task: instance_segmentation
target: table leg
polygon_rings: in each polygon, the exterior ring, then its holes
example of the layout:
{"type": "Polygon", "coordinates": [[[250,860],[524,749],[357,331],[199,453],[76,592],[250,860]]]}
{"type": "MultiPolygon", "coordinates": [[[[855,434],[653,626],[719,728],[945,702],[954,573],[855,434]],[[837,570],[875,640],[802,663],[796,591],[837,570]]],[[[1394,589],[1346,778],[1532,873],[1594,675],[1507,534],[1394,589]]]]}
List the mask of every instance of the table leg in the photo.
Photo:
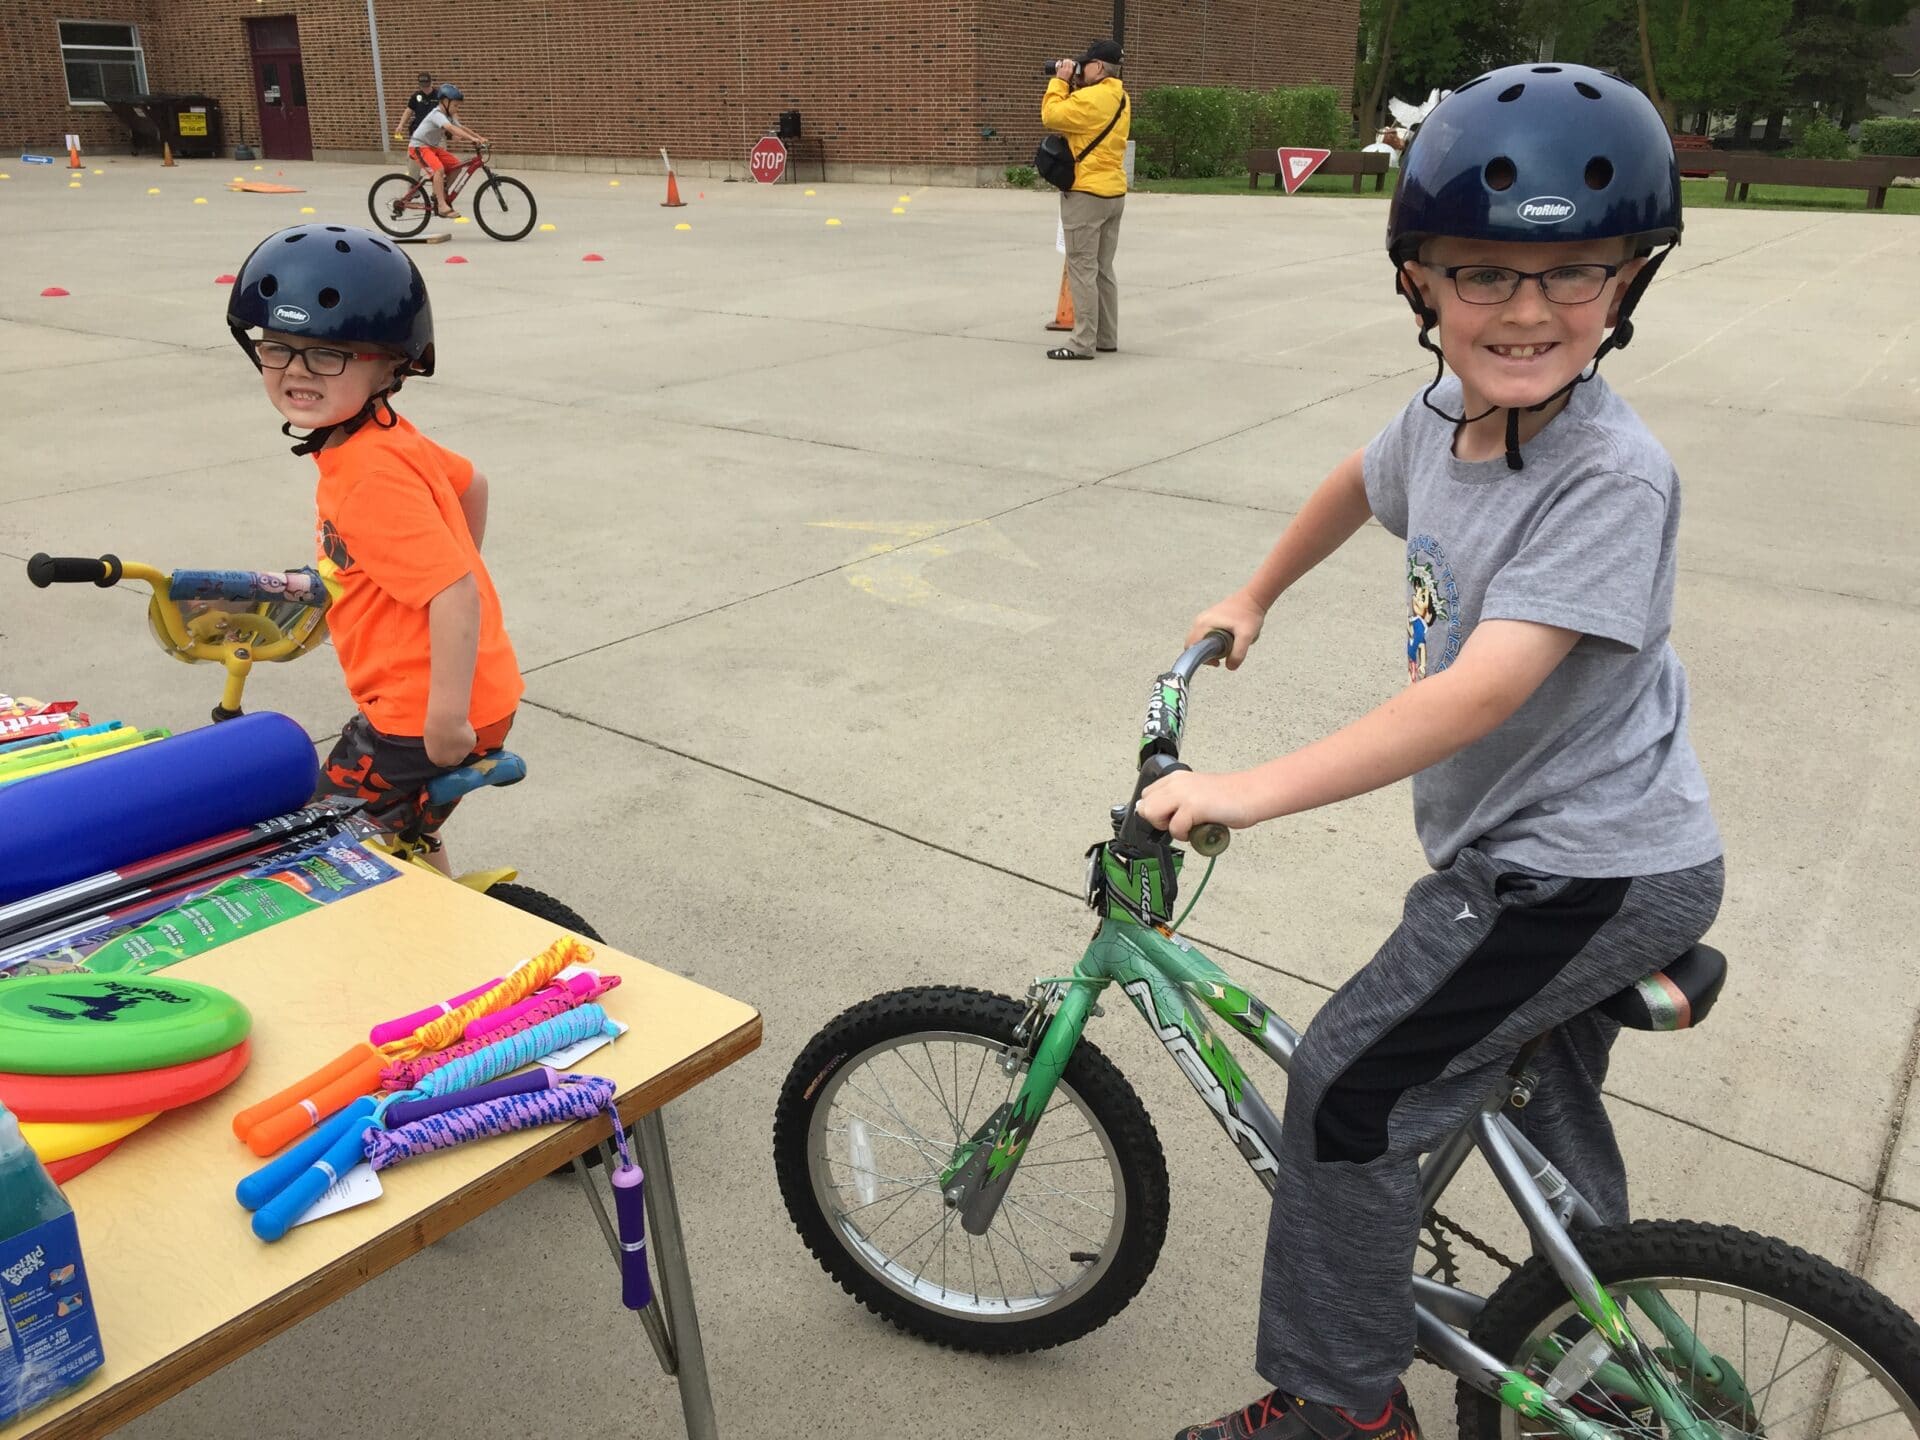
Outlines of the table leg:
{"type": "Polygon", "coordinates": [[[645,1198],[661,1284],[660,1302],[664,1308],[679,1366],[678,1380],[689,1440],[717,1440],[717,1427],[692,1290],[692,1285],[661,1112],[657,1110],[640,1118],[633,1130],[646,1180],[645,1198]]]}

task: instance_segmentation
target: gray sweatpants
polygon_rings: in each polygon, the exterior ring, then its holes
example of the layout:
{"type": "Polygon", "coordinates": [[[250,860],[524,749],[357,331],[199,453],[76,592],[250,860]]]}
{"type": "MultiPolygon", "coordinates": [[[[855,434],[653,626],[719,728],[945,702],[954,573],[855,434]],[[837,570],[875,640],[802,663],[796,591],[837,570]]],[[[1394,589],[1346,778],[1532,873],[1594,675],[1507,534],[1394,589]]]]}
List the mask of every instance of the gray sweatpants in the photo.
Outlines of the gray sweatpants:
{"type": "Polygon", "coordinates": [[[1104,197],[1071,190],[1061,195],[1061,213],[1067,251],[1067,270],[1075,321],[1070,341],[1071,348],[1085,355],[1117,348],[1118,294],[1113,265],[1125,196],[1104,197]]]}
{"type": "Polygon", "coordinates": [[[1616,879],[1568,879],[1517,868],[1468,848],[1449,867],[1418,880],[1407,895],[1401,923],[1373,959],[1329,1000],[1307,1029],[1289,1077],[1263,1278],[1256,1367],[1265,1380],[1291,1393],[1366,1415],[1377,1414],[1414,1356],[1411,1280],[1421,1216],[1417,1160],[1471,1118],[1526,1041],[1555,1028],[1535,1067],[1540,1081],[1523,1115],[1523,1129],[1610,1223],[1628,1219],[1626,1173],[1600,1098],[1610,1047],[1620,1028],[1590,1008],[1681,954],[1704,934],[1718,910],[1724,878],[1721,860],[1674,873],[1616,879]]]}

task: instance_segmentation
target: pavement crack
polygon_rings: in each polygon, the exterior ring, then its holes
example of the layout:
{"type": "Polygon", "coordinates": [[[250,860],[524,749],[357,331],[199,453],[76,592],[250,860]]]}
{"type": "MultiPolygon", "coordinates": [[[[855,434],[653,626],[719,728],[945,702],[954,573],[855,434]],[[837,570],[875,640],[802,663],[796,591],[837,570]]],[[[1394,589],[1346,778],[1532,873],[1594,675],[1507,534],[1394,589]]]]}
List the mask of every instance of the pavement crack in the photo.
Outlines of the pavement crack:
{"type": "Polygon", "coordinates": [[[1899,1155],[1906,1115],[1920,1069],[1920,1013],[1916,1013],[1910,1032],[1898,1083],[1891,1098],[1890,1117],[1871,1193],[1874,1201],[1859,1244],[1848,1268],[1856,1275],[1866,1275],[1878,1249],[1881,1209],[1889,1203],[1918,1211],[1920,1207],[1888,1195],[1887,1187],[1899,1155]]]}

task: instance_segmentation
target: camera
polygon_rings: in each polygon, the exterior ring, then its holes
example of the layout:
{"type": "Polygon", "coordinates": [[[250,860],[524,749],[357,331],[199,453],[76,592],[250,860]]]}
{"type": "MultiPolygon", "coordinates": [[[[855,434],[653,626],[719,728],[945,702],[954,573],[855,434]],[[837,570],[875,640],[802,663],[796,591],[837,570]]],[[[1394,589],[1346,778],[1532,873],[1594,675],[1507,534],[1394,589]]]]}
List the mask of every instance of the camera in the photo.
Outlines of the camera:
{"type": "MultiPolygon", "coordinates": [[[[1057,71],[1058,60],[1043,61],[1040,73],[1047,78],[1055,78],[1057,71]]],[[[1080,84],[1084,78],[1084,65],[1076,63],[1073,70],[1071,84],[1080,84]]]]}

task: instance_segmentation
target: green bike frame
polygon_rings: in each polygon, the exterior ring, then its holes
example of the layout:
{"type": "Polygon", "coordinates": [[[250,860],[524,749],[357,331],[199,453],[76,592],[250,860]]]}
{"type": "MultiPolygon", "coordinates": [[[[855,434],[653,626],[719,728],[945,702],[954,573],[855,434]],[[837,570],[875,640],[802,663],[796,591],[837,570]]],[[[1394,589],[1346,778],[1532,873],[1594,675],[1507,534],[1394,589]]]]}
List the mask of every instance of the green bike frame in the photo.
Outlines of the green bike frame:
{"type": "MultiPolygon", "coordinates": [[[[1009,1073],[1026,1070],[1015,1094],[953,1152],[940,1180],[947,1202],[969,1234],[986,1233],[1106,987],[1117,984],[1138,1010],[1257,1178],[1271,1192],[1279,1178],[1280,1121],[1210,1022],[1209,1014],[1287,1070],[1301,1038],[1293,1028],[1170,927],[1183,857],[1134,815],[1131,803],[1114,811],[1115,839],[1092,848],[1087,897],[1101,924],[1071,976],[1036,981],[1018,1036],[1026,1051],[1007,1056],[1009,1073]]],[[[1478,1115],[1421,1163],[1423,1207],[1431,1208],[1473,1150],[1478,1148],[1581,1313],[1611,1354],[1592,1356],[1580,1376],[1653,1409],[1677,1440],[1720,1440],[1719,1432],[1693,1410],[1580,1255],[1570,1232],[1601,1224],[1591,1206],[1505,1115],[1531,1095],[1530,1047],[1478,1115]]],[[[1546,1421],[1574,1440],[1615,1440],[1614,1433],[1472,1342],[1464,1334],[1485,1304],[1482,1296],[1415,1275],[1417,1343],[1430,1358],[1521,1415],[1546,1421]]],[[[1218,631],[1190,649],[1154,684],[1134,801],[1148,784],[1176,768],[1189,679],[1199,666],[1225,650],[1218,631]]],[[[1626,1292],[1667,1341],[1663,1354],[1688,1356],[1690,1370],[1728,1399],[1747,1393],[1733,1365],[1708,1351],[1656,1292],[1626,1292]]]]}

